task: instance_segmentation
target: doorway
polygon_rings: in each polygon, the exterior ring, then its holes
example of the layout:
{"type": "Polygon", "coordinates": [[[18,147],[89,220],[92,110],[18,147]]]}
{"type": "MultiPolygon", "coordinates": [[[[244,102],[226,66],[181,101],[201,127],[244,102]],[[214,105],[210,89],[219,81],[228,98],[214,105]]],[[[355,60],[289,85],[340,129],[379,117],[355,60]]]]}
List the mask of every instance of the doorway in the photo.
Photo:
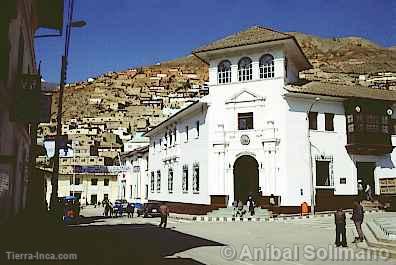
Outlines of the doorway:
{"type": "Polygon", "coordinates": [[[97,195],[96,194],[92,194],[91,197],[91,205],[93,205],[97,204],[97,195]]]}
{"type": "Polygon", "coordinates": [[[234,168],[233,172],[234,176],[234,200],[238,201],[241,200],[244,204],[251,193],[257,199],[259,188],[259,179],[258,164],[257,160],[253,157],[249,155],[243,155],[236,160],[234,164],[234,168]]]}
{"type": "Polygon", "coordinates": [[[372,192],[373,196],[375,193],[375,188],[374,171],[376,166],[376,162],[356,162],[357,174],[357,178],[362,181],[363,188],[365,189],[367,184],[370,185],[372,192]]]}
{"type": "Polygon", "coordinates": [[[82,193],[80,192],[70,192],[71,197],[72,196],[74,196],[79,200],[80,200],[82,196],[82,193]]]}

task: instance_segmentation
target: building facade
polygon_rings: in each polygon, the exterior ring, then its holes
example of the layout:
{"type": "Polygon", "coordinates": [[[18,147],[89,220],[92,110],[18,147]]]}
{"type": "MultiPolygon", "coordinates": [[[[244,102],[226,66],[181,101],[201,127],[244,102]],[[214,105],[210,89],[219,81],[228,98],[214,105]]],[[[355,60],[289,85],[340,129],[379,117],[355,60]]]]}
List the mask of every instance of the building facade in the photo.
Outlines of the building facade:
{"type": "Polygon", "coordinates": [[[117,178],[118,186],[118,199],[125,199],[130,202],[147,202],[148,200],[149,189],[148,160],[148,145],[138,147],[131,151],[121,155],[121,160],[122,164],[126,169],[126,171],[119,173],[117,178]]]}
{"type": "Polygon", "coordinates": [[[150,182],[149,201],[167,201],[175,211],[204,213],[214,208],[229,206],[236,200],[245,201],[251,194],[261,207],[269,206],[269,196],[275,196],[278,212],[298,212],[301,204],[305,202],[321,210],[334,208],[339,205],[351,207],[353,197],[357,194],[358,179],[374,188],[375,194],[380,195],[382,178],[393,180],[396,172],[392,167],[393,111],[396,95],[394,91],[386,91],[357,86],[335,85],[330,83],[312,82],[308,83],[299,79],[299,72],[312,68],[294,36],[261,27],[254,27],[193,51],[193,53],[209,65],[209,95],[177,113],[144,135],[150,137],[149,160],[149,176],[150,182]]]}
{"type": "MultiPolygon", "coordinates": [[[[58,184],[59,189],[58,194],[59,197],[71,196],[75,196],[79,198],[82,205],[87,205],[91,204],[94,205],[107,199],[113,202],[117,199],[117,194],[118,190],[117,183],[117,173],[105,173],[102,172],[98,173],[82,173],[60,174],[58,184]]],[[[49,202],[52,189],[50,178],[47,178],[47,200],[49,202]]]]}
{"type": "MultiPolygon", "coordinates": [[[[95,141],[83,138],[79,138],[76,140],[71,140],[71,143],[64,149],[60,149],[60,156],[59,160],[60,166],[60,171],[58,184],[60,197],[69,196],[73,195],[79,198],[82,205],[92,204],[96,204],[106,199],[113,201],[117,198],[117,175],[120,170],[117,166],[112,166],[114,160],[109,158],[90,154],[90,150],[95,141]]],[[[43,142],[46,148],[47,160],[53,157],[55,144],[53,140],[47,140],[43,142]]],[[[50,198],[52,190],[51,182],[51,178],[47,177],[47,191],[46,196],[48,203],[50,198]]]]}
{"type": "Polygon", "coordinates": [[[30,184],[34,182],[33,176],[32,155],[34,133],[32,129],[39,113],[36,102],[31,96],[35,93],[40,93],[40,79],[35,58],[34,43],[34,35],[38,28],[62,29],[63,15],[63,1],[33,0],[6,0],[1,3],[0,16],[0,210],[0,222],[16,215],[26,208],[30,184]]]}

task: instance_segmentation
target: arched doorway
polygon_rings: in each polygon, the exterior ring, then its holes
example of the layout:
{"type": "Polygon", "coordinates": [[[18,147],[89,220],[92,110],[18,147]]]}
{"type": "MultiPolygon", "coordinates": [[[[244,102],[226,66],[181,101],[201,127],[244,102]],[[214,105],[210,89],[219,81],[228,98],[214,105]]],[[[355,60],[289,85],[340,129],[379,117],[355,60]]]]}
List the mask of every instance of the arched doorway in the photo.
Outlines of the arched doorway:
{"type": "Polygon", "coordinates": [[[236,160],[234,164],[233,175],[234,173],[234,200],[241,200],[244,204],[251,192],[255,198],[258,194],[259,184],[259,179],[258,164],[257,160],[253,157],[249,155],[243,155],[236,160]]]}

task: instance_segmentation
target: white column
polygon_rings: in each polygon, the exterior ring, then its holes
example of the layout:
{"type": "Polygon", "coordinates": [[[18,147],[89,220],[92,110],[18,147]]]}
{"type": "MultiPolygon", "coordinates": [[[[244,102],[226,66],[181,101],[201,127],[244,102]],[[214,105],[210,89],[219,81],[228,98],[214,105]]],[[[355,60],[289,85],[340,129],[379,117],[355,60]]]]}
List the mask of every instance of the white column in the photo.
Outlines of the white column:
{"type": "Polygon", "coordinates": [[[210,67],[209,70],[209,85],[217,85],[217,67],[210,67]]]}
{"type": "Polygon", "coordinates": [[[258,80],[259,78],[259,62],[257,61],[253,61],[252,64],[252,79],[254,80],[258,80]]]}
{"type": "Polygon", "coordinates": [[[219,179],[220,177],[219,186],[219,192],[222,194],[226,194],[225,185],[225,179],[226,175],[225,168],[225,153],[221,151],[218,157],[219,157],[218,165],[219,171],[219,179]]]}
{"type": "Polygon", "coordinates": [[[284,59],[283,57],[281,58],[274,59],[275,76],[275,78],[278,77],[284,77],[285,73],[284,72],[284,59]]]}
{"type": "Polygon", "coordinates": [[[237,64],[233,64],[232,66],[231,64],[231,82],[238,82],[238,66],[237,64]]]}
{"type": "Polygon", "coordinates": [[[233,173],[233,169],[232,171],[233,165],[228,163],[230,163],[230,158],[225,155],[225,171],[224,169],[225,174],[224,178],[225,194],[228,195],[229,195],[229,205],[231,205],[234,200],[234,188],[233,173]],[[229,168],[229,165],[231,165],[231,168],[229,168]]]}

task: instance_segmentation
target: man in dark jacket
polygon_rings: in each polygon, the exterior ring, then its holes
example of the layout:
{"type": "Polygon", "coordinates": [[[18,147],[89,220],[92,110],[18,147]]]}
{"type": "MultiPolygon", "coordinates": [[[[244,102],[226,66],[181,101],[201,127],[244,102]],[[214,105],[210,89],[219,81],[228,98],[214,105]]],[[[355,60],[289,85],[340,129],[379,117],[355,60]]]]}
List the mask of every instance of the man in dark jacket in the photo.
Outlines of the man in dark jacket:
{"type": "Polygon", "coordinates": [[[346,234],[346,217],[345,212],[341,209],[343,208],[339,208],[335,213],[335,217],[336,233],[336,239],[335,243],[337,247],[341,246],[342,245],[343,247],[347,247],[346,234]],[[340,240],[340,236],[342,236],[342,243],[340,240]]]}
{"type": "Polygon", "coordinates": [[[134,212],[135,209],[134,204],[130,203],[128,203],[127,208],[127,214],[128,218],[133,218],[134,212]]]}
{"type": "Polygon", "coordinates": [[[351,218],[353,221],[355,225],[358,235],[353,242],[354,243],[359,242],[357,241],[363,242],[364,238],[364,235],[361,226],[363,222],[364,216],[364,211],[362,205],[361,205],[359,200],[355,200],[354,203],[353,213],[351,218]]]}
{"type": "Polygon", "coordinates": [[[254,216],[255,212],[254,210],[255,206],[255,203],[251,195],[250,194],[247,201],[248,211],[250,212],[251,216],[254,216]]]}
{"type": "Polygon", "coordinates": [[[165,202],[164,201],[160,207],[161,223],[160,222],[159,227],[161,227],[163,225],[164,228],[166,228],[167,222],[167,218],[169,214],[169,209],[165,202]]]}

